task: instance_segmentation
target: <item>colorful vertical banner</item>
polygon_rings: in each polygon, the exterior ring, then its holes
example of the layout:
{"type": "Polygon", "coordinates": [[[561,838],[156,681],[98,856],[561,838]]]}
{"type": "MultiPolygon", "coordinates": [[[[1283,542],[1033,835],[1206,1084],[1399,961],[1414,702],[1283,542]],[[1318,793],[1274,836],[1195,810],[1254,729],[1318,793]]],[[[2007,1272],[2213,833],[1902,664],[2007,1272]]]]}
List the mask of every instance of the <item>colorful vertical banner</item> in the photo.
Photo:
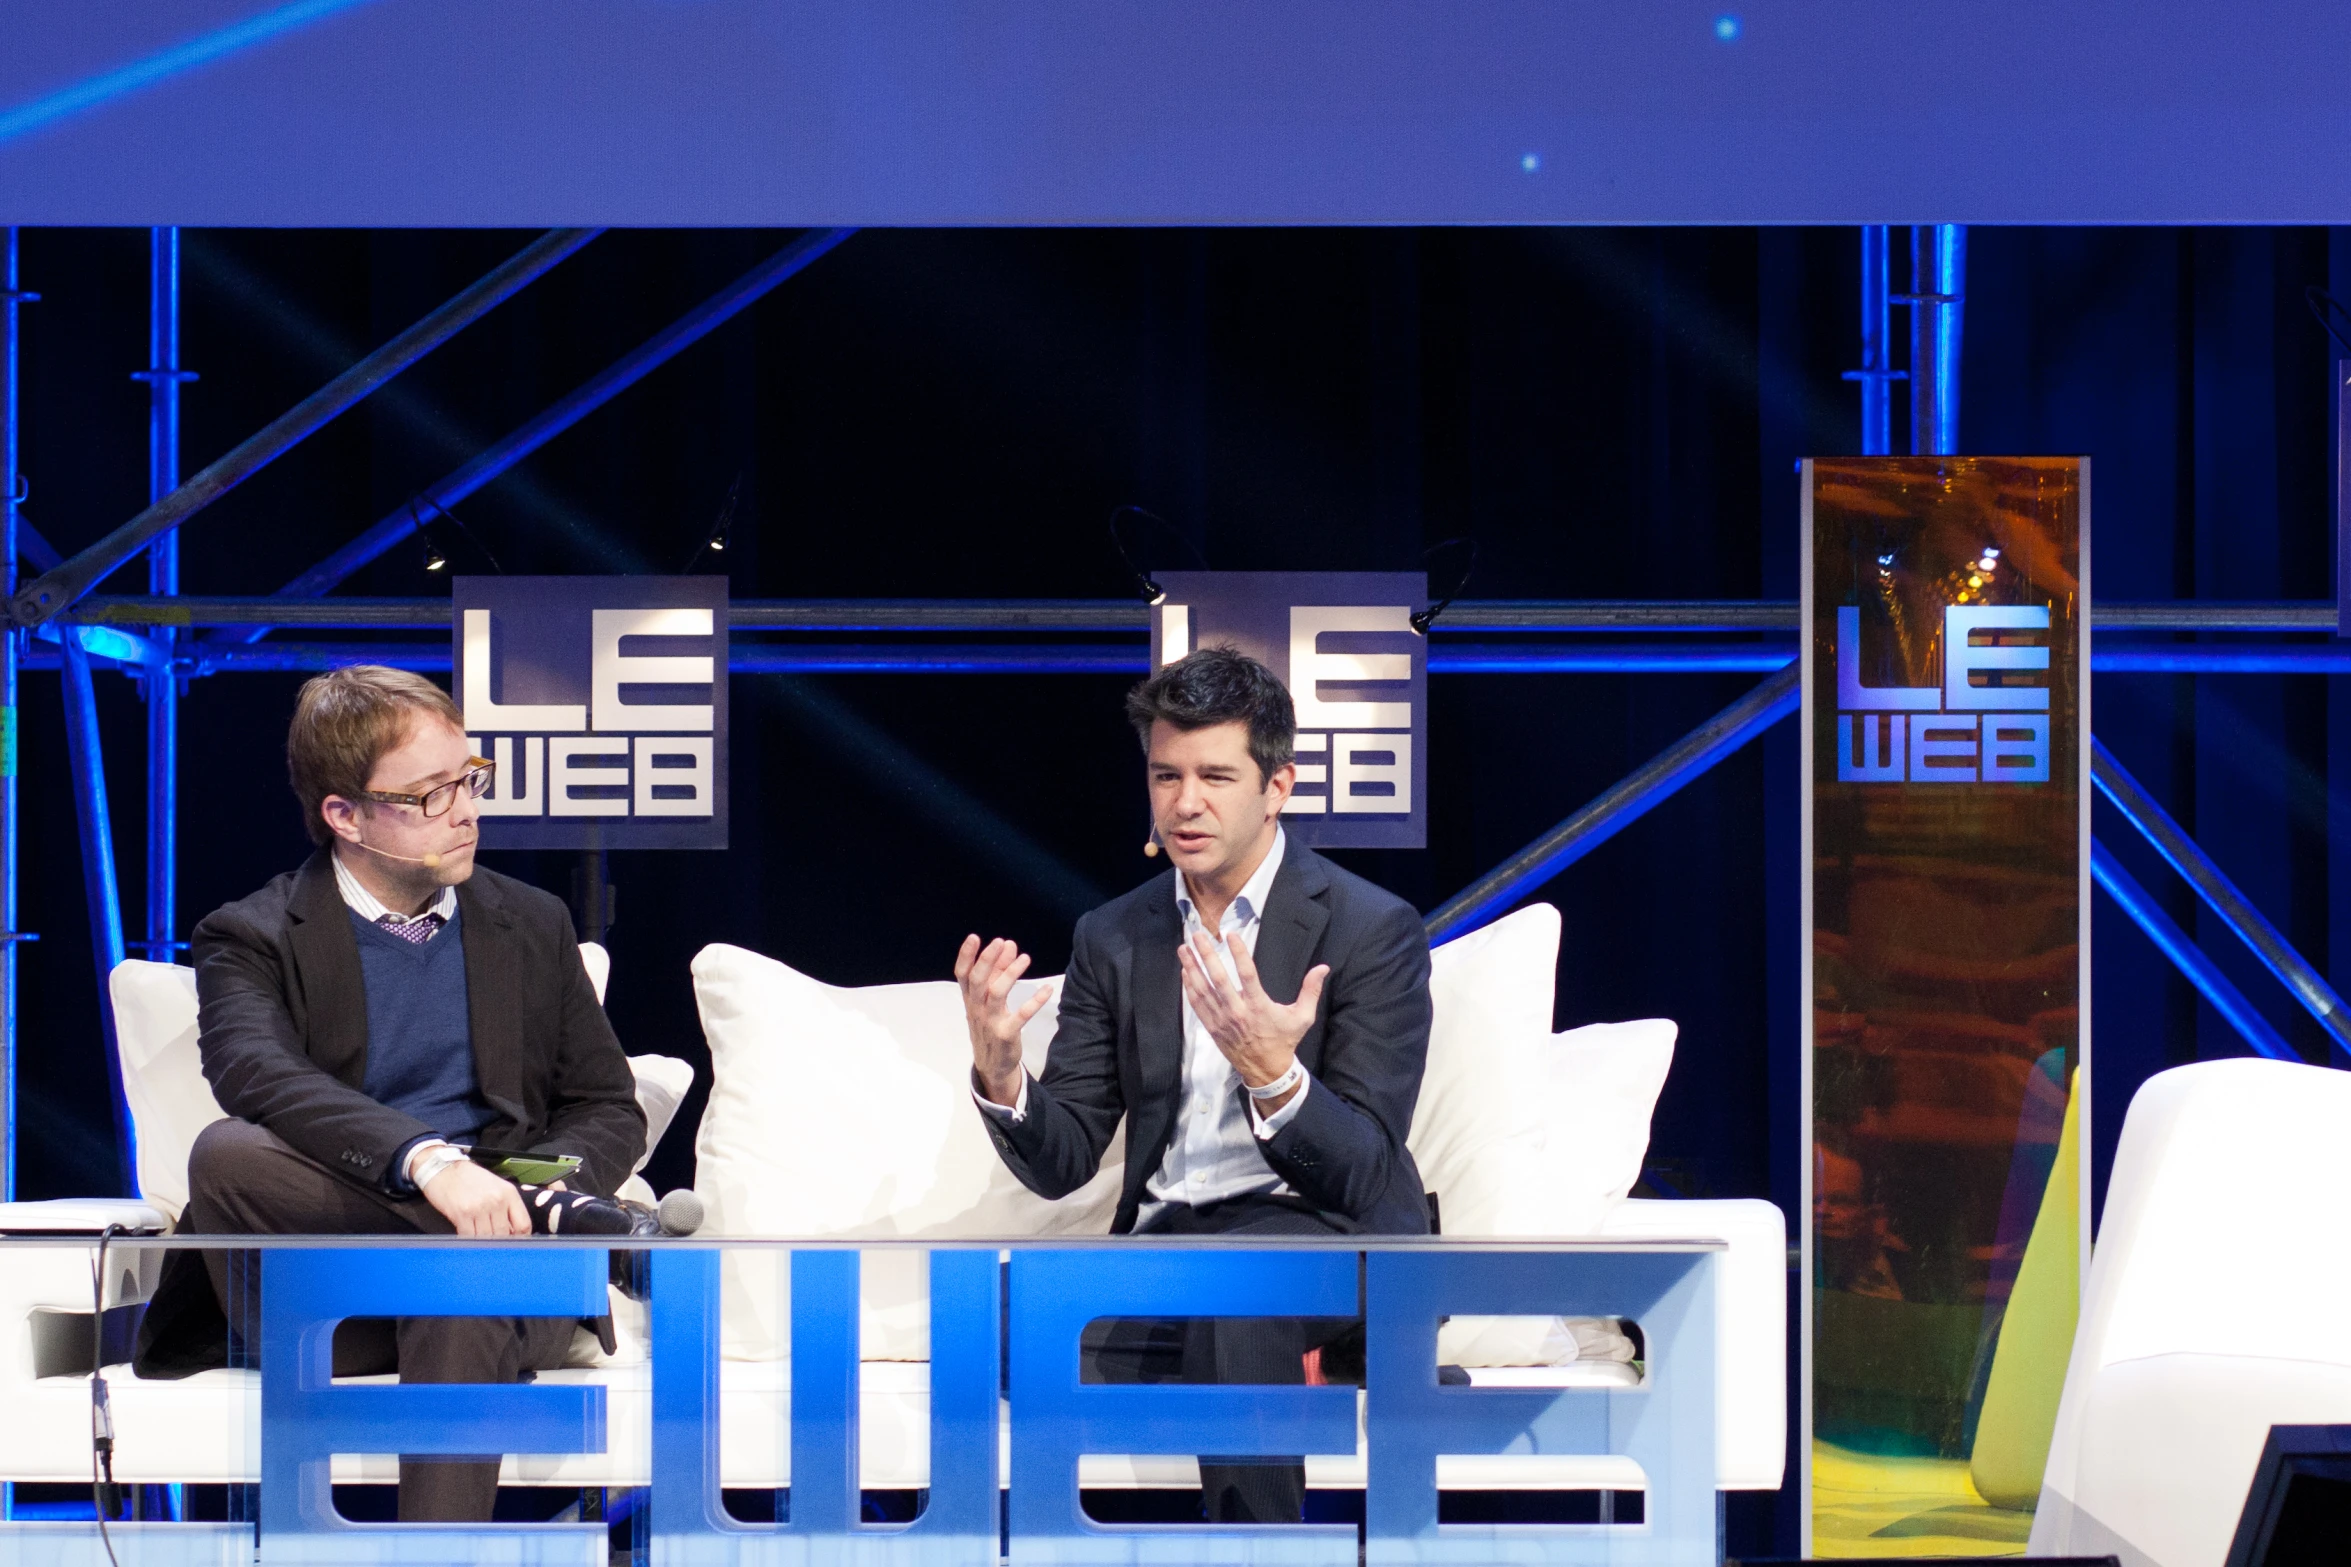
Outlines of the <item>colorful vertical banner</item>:
{"type": "Polygon", "coordinates": [[[1810,1152],[1805,1311],[1810,1555],[1895,1556],[2022,1548],[2049,1441],[2078,1295],[2087,1194],[2073,1146],[2085,1116],[2088,917],[2087,459],[1896,457],[1806,463],[1803,574],[1807,1105],[1810,1152]]]}

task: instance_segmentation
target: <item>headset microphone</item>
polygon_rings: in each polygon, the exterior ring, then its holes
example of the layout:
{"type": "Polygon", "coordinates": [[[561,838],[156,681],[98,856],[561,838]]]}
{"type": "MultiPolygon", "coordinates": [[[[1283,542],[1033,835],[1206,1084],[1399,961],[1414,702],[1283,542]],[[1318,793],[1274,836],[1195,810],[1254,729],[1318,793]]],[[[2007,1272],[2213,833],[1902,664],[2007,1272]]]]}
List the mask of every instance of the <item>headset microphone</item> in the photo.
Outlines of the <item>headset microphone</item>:
{"type": "Polygon", "coordinates": [[[1162,852],[1155,827],[1147,837],[1143,852],[1148,857],[1156,857],[1162,852]]]}
{"type": "Polygon", "coordinates": [[[437,870],[443,864],[443,857],[437,853],[430,853],[421,857],[412,857],[395,854],[377,848],[359,840],[357,845],[367,851],[388,859],[421,865],[428,870],[437,870]]]}

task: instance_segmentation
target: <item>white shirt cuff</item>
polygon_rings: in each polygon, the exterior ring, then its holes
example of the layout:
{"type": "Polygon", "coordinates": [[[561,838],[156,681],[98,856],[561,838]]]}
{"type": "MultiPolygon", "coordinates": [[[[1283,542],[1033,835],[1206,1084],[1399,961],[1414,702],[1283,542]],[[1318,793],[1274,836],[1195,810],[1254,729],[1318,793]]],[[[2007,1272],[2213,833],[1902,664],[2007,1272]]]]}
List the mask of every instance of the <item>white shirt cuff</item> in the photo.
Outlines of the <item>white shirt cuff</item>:
{"type": "Polygon", "coordinates": [[[974,1100],[985,1113],[1010,1124],[1019,1124],[1025,1120],[1027,1112],[1027,1076],[1024,1070],[1015,1104],[1009,1108],[991,1101],[980,1092],[975,1081],[972,1090],[974,1100]]]}
{"type": "Polygon", "coordinates": [[[1257,1100],[1247,1099],[1256,1137],[1261,1141],[1269,1140],[1287,1125],[1295,1116],[1311,1090],[1312,1080],[1311,1075],[1302,1073],[1297,1090],[1280,1108],[1269,1115],[1260,1114],[1257,1100]]]}

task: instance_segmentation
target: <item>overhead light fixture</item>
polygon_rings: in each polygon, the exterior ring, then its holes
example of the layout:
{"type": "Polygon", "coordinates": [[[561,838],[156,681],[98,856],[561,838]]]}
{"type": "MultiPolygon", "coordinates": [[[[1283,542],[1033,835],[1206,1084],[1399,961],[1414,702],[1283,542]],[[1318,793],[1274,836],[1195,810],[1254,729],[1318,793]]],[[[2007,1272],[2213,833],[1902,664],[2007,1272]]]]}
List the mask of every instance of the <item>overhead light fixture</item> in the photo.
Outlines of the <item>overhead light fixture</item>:
{"type": "Polygon", "coordinates": [[[739,473],[730,488],[717,517],[706,536],[682,569],[682,574],[692,572],[706,552],[722,554],[727,550],[731,535],[731,528],[738,501],[743,476],[739,473]]]}

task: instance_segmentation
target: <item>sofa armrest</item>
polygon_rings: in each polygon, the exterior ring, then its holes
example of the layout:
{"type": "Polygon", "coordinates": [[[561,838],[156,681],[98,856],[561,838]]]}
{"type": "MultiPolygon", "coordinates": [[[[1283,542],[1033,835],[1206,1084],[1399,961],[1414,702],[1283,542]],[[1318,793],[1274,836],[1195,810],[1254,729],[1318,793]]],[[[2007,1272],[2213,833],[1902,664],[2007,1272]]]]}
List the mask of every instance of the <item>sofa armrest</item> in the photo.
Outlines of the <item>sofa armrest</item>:
{"type": "MultiPolygon", "coordinates": [[[[133,1199],[68,1199],[54,1201],[0,1204],[0,1235],[90,1238],[87,1245],[30,1245],[10,1247],[0,1273],[0,1389],[31,1381],[37,1368],[35,1313],[91,1314],[92,1276],[98,1234],[110,1224],[150,1235],[168,1230],[171,1222],[155,1207],[133,1199]]],[[[108,1309],[145,1301],[152,1295],[161,1270],[163,1250],[118,1238],[109,1245],[105,1303],[108,1309]]],[[[0,1391],[0,1408],[9,1402],[0,1391]]]]}
{"type": "Polygon", "coordinates": [[[1785,1218],[1774,1203],[1758,1199],[1664,1201],[1632,1199],[1619,1203],[1604,1220],[1600,1232],[1607,1238],[1661,1240],[1720,1240],[1728,1245],[1720,1266],[1717,1308],[1718,1400],[1718,1485],[1725,1489],[1778,1489],[1786,1463],[1788,1285],[1785,1218]]]}
{"type": "Polygon", "coordinates": [[[159,1209],[141,1199],[81,1198],[31,1202],[0,1203],[0,1234],[87,1234],[95,1237],[110,1224],[132,1232],[158,1233],[170,1229],[172,1220],[159,1209]]]}

